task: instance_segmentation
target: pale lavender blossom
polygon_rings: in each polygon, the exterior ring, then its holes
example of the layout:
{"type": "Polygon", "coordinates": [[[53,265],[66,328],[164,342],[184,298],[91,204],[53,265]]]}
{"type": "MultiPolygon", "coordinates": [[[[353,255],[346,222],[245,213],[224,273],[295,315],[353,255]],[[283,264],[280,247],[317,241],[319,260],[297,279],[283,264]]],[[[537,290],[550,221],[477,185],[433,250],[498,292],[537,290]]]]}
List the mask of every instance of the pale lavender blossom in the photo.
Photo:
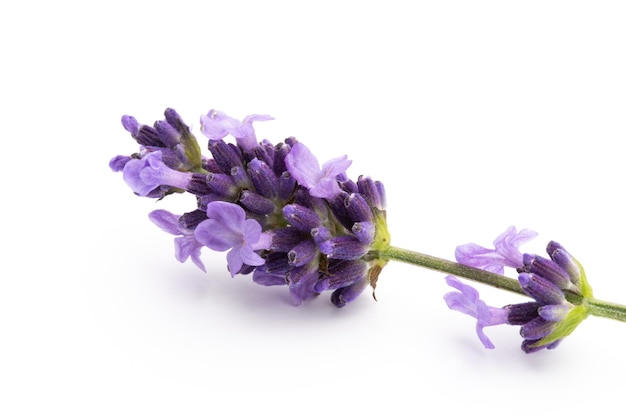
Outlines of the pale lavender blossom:
{"type": "Polygon", "coordinates": [[[450,292],[444,295],[444,299],[450,309],[469,315],[477,319],[476,328],[477,335],[486,349],[492,349],[495,347],[488,337],[483,332],[484,327],[508,323],[508,311],[503,308],[490,307],[483,301],[479,297],[478,291],[474,288],[460,281],[452,276],[447,276],[446,281],[449,286],[455,288],[460,292],[450,292]]]}
{"type": "Polygon", "coordinates": [[[537,233],[528,229],[523,229],[518,233],[515,227],[511,226],[494,240],[494,249],[489,249],[473,243],[461,245],[456,248],[455,255],[456,259],[459,263],[503,275],[504,267],[518,268],[523,265],[523,258],[522,253],[518,249],[520,245],[536,237],[537,233]]]}
{"type": "Polygon", "coordinates": [[[192,174],[171,169],[163,162],[161,150],[149,153],[140,159],[131,159],[124,164],[123,173],[123,179],[132,190],[140,196],[147,196],[151,191],[160,186],[164,185],[184,189],[188,186],[192,178],[192,174]]]}
{"type": "Polygon", "coordinates": [[[337,182],[337,176],[345,173],[346,169],[351,165],[352,161],[348,160],[346,155],[327,161],[321,168],[317,159],[303,143],[296,143],[292,148],[290,152],[285,158],[285,163],[289,172],[298,182],[309,190],[309,194],[314,197],[330,199],[342,192],[337,182]]]}
{"type": "Polygon", "coordinates": [[[208,204],[206,209],[207,219],[198,224],[195,230],[195,238],[203,244],[213,250],[222,252],[230,249],[227,256],[228,269],[233,277],[241,270],[244,265],[255,266],[263,265],[266,261],[254,251],[269,249],[271,241],[269,234],[262,232],[261,226],[255,219],[246,219],[246,212],[239,205],[221,201],[216,201],[208,204]]]}
{"type": "Polygon", "coordinates": [[[222,139],[229,134],[235,138],[238,144],[245,151],[249,151],[255,148],[258,144],[255,132],[252,123],[255,121],[262,121],[273,120],[273,117],[266,115],[248,115],[241,121],[228,116],[222,112],[214,110],[210,110],[207,115],[201,115],[201,132],[210,139],[222,139]]]}
{"type": "Polygon", "coordinates": [[[149,215],[150,220],[166,232],[179,237],[175,237],[175,256],[178,261],[183,263],[190,257],[194,264],[203,271],[206,272],[205,266],[200,259],[200,253],[203,245],[195,239],[194,230],[182,226],[179,221],[179,216],[173,214],[165,210],[160,209],[152,212],[149,215]]]}

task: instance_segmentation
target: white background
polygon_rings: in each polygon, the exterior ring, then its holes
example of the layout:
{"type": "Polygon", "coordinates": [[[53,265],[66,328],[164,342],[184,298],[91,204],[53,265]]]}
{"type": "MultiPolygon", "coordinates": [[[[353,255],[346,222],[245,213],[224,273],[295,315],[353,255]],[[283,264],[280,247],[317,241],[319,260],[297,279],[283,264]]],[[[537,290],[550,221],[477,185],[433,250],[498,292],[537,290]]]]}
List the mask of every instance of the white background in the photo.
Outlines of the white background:
{"type": "MultiPolygon", "coordinates": [[[[156,207],[178,212],[193,208],[194,199],[172,197],[159,202],[138,198],[107,165],[111,156],[134,153],[136,145],[120,125],[120,115],[131,114],[147,125],[162,117],[165,107],[175,107],[199,136],[199,115],[215,107],[238,119],[252,113],[271,114],[277,120],[256,123],[258,136],[277,142],[293,134],[323,160],[346,154],[354,161],[348,175],[369,174],[387,185],[389,225],[395,245],[451,259],[456,245],[472,241],[487,245],[510,224],[540,232],[527,251],[542,252],[548,240],[558,240],[584,264],[597,297],[626,304],[626,272],[623,267],[625,222],[623,143],[626,133],[626,10],[622,2],[592,1],[277,2],[209,1],[196,2],[15,2],[0,7],[2,186],[3,248],[0,292],[0,415],[14,416],[63,414],[68,416],[209,415],[376,415],[405,416],[477,413],[484,416],[610,413],[622,409],[626,324],[590,317],[556,350],[524,355],[517,327],[487,328],[496,350],[482,349],[470,318],[448,310],[441,296],[449,290],[439,274],[402,264],[390,264],[380,276],[376,303],[368,292],[343,310],[331,306],[328,293],[299,307],[290,306],[287,289],[253,285],[249,276],[229,278],[223,253],[203,252],[208,274],[174,259],[173,238],[156,228],[146,217],[156,207]]],[[[496,306],[523,300],[517,296],[481,287],[484,300],[496,306]]]]}

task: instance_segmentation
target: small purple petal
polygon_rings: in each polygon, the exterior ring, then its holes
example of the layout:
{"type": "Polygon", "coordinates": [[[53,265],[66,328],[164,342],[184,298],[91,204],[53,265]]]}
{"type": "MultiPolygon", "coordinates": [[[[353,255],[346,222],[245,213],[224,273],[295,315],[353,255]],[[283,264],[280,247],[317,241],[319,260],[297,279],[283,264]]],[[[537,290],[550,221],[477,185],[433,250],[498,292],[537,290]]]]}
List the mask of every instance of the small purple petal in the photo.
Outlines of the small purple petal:
{"type": "Polygon", "coordinates": [[[182,263],[190,257],[194,264],[203,271],[206,272],[205,266],[200,259],[202,244],[196,240],[194,230],[183,227],[179,222],[180,216],[175,215],[165,210],[155,210],[149,214],[149,219],[161,229],[170,234],[178,236],[175,240],[175,256],[178,261],[182,263]]]}
{"type": "Polygon", "coordinates": [[[252,115],[246,116],[242,122],[238,120],[228,116],[222,112],[214,110],[210,110],[207,115],[201,116],[201,132],[211,139],[221,139],[229,134],[235,138],[239,146],[246,151],[250,151],[258,145],[254,129],[251,124],[255,121],[260,121],[273,120],[273,117],[266,115],[252,115]]]}
{"type": "Polygon", "coordinates": [[[507,323],[507,319],[508,313],[506,309],[495,308],[487,306],[479,297],[478,291],[472,287],[463,283],[452,276],[447,276],[446,279],[447,284],[460,291],[458,292],[451,292],[444,295],[444,298],[449,308],[471,316],[477,319],[476,330],[478,336],[485,348],[492,349],[495,347],[488,337],[483,332],[484,327],[507,323]]]}
{"type": "Polygon", "coordinates": [[[245,211],[238,205],[221,201],[217,201],[207,204],[206,213],[209,218],[198,225],[195,230],[195,236],[197,240],[213,250],[220,251],[230,250],[227,256],[228,268],[232,276],[240,272],[244,265],[257,266],[264,264],[265,260],[254,251],[269,248],[271,244],[270,235],[262,233],[261,225],[255,220],[246,218],[245,211]]]}
{"type": "Polygon", "coordinates": [[[455,252],[456,260],[460,263],[478,268],[499,274],[504,274],[504,267],[518,268],[523,266],[523,262],[522,255],[518,248],[522,244],[534,238],[538,234],[530,230],[524,229],[517,233],[516,228],[511,226],[494,240],[494,249],[489,249],[472,243],[458,246],[455,252]]]}
{"type": "Polygon", "coordinates": [[[118,172],[123,171],[124,167],[128,161],[132,159],[131,157],[122,155],[118,155],[110,160],[109,165],[109,167],[113,170],[111,171],[118,172]]]}
{"type": "Polygon", "coordinates": [[[329,199],[341,192],[336,177],[344,172],[351,165],[351,161],[345,155],[331,160],[327,162],[320,168],[318,160],[310,151],[306,146],[300,143],[296,143],[284,159],[288,170],[295,179],[299,183],[308,189],[311,196],[316,197],[329,199]]]}

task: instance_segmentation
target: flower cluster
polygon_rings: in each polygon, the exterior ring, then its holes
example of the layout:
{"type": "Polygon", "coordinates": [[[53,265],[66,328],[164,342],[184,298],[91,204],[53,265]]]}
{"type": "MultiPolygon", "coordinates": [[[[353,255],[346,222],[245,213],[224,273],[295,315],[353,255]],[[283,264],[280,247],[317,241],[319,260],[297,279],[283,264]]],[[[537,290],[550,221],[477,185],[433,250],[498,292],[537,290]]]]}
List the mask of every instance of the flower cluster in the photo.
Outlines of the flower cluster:
{"type": "Polygon", "coordinates": [[[459,246],[456,252],[457,262],[502,274],[504,267],[515,268],[518,274],[518,282],[523,292],[535,301],[508,305],[502,308],[489,307],[480,299],[476,290],[451,276],[446,278],[449,285],[455,288],[459,291],[447,293],[444,298],[451,309],[465,313],[477,319],[477,335],[486,348],[494,347],[483,331],[484,327],[502,324],[519,325],[523,341],[521,347],[524,352],[531,353],[545,348],[553,349],[567,336],[588,316],[589,312],[583,300],[592,298],[592,291],[588,283],[582,266],[558,243],[551,241],[547,246],[548,259],[538,255],[522,254],[518,249],[520,244],[534,237],[535,233],[525,229],[518,233],[514,227],[510,227],[494,241],[494,249],[489,249],[473,244],[459,246]]]}
{"type": "Polygon", "coordinates": [[[150,219],[163,230],[175,236],[176,257],[181,263],[190,258],[200,269],[205,270],[199,254],[204,246],[216,251],[228,251],[227,260],[231,275],[252,273],[253,281],[263,285],[288,285],[293,301],[298,304],[325,291],[332,291],[331,300],[338,308],[355,299],[368,285],[375,286],[378,275],[387,261],[376,255],[390,245],[386,223],[385,194],[383,184],[361,175],[356,182],[348,178],[345,172],[351,163],[346,156],[333,159],[320,166],[316,158],[305,145],[290,137],[275,145],[266,140],[258,141],[252,123],[273,119],[268,115],[250,115],[241,122],[213,109],[201,118],[201,130],[208,138],[208,147],[211,157],[205,157],[189,128],[173,109],[166,109],[165,120],[155,122],[153,126],[141,125],[132,116],[124,116],[121,123],[141,147],[138,153],[113,158],[109,164],[113,170],[122,172],[124,180],[136,195],[160,199],[171,193],[188,192],[196,196],[197,206],[187,213],[176,215],[164,210],[156,210],[150,214],[150,219]],[[234,136],[236,143],[228,143],[223,140],[228,135],[234,136]]]}

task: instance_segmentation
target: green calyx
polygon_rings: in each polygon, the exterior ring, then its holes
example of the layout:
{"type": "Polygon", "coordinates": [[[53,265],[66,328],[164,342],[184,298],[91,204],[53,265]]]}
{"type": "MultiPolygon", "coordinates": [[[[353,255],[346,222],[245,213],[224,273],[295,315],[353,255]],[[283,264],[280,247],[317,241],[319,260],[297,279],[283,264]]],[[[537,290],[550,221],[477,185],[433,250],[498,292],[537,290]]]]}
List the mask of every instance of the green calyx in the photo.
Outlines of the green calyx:
{"type": "Polygon", "coordinates": [[[532,345],[532,347],[538,347],[546,345],[556,341],[565,337],[572,333],[579,324],[589,316],[589,309],[584,303],[573,307],[562,321],[558,322],[553,331],[547,336],[539,340],[539,341],[532,345]]]}

